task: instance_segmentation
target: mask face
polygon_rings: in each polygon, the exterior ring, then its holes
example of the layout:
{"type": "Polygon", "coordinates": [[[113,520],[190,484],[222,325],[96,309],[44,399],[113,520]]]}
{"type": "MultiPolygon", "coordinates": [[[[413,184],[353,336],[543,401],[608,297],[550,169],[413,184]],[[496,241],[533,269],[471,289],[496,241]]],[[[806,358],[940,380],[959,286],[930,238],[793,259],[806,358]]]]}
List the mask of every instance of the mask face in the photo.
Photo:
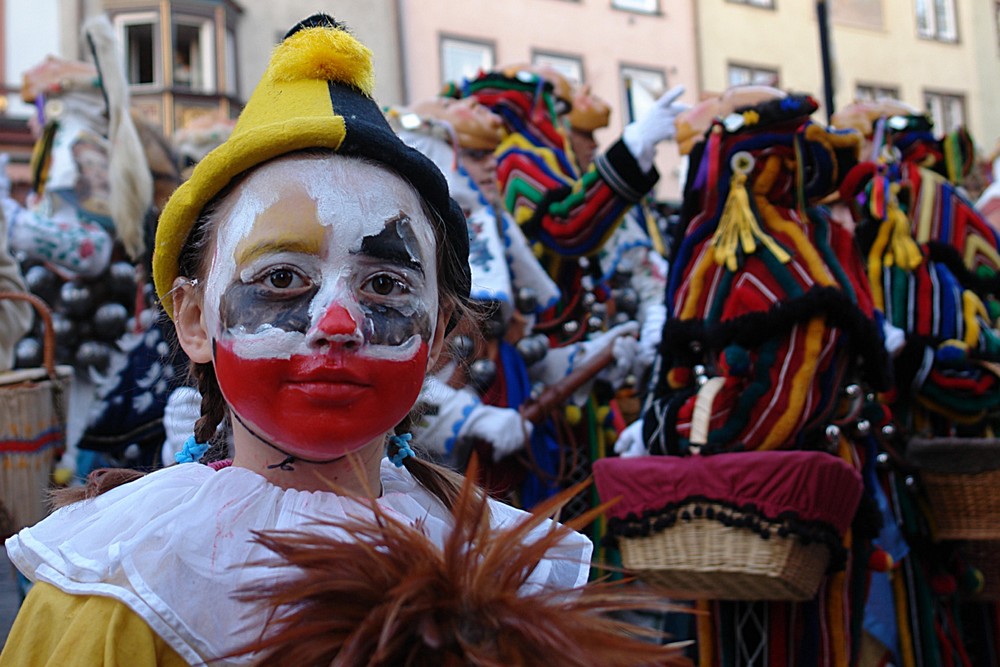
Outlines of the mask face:
{"type": "Polygon", "coordinates": [[[225,199],[218,213],[221,220],[205,295],[206,326],[212,334],[216,374],[224,395],[235,415],[248,429],[298,458],[325,462],[358,450],[393,428],[413,407],[423,381],[438,318],[436,246],[432,228],[415,190],[392,172],[356,159],[335,156],[322,158],[288,157],[259,168],[225,199]]]}

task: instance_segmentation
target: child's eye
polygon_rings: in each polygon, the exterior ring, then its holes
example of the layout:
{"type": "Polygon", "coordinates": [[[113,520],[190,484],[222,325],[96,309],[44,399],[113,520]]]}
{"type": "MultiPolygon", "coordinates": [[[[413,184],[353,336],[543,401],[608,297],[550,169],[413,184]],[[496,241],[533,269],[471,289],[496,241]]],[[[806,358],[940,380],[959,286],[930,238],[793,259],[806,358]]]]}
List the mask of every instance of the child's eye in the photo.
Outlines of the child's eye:
{"type": "Polygon", "coordinates": [[[409,290],[404,283],[391,275],[382,273],[371,277],[366,283],[365,288],[378,295],[383,296],[388,296],[396,292],[404,293],[409,290]]]}
{"type": "Polygon", "coordinates": [[[264,279],[265,285],[272,288],[281,290],[296,289],[307,286],[306,282],[302,277],[292,270],[285,268],[275,268],[265,274],[264,279]]]}

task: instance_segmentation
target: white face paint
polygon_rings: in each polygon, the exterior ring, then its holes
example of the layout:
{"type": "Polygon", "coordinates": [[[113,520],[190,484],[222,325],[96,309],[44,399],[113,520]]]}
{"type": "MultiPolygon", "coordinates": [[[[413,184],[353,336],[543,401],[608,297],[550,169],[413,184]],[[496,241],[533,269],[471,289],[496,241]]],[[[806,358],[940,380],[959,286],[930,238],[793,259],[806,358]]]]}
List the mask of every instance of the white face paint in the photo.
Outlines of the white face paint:
{"type": "Polygon", "coordinates": [[[387,169],[343,156],[313,157],[294,156],[274,161],[256,170],[228,197],[218,212],[221,220],[205,293],[206,324],[213,338],[215,372],[227,403],[245,427],[293,456],[308,460],[329,461],[377,440],[402,419],[415,403],[427,369],[438,316],[436,241],[415,189],[387,169]]]}
{"type": "Polygon", "coordinates": [[[244,358],[287,358],[296,354],[307,354],[320,337],[355,338],[364,356],[401,360],[413,356],[423,339],[432,339],[437,318],[436,244],[431,226],[413,189],[393,173],[368,163],[338,156],[321,158],[282,158],[255,171],[229,196],[218,211],[221,221],[206,290],[207,325],[216,337],[230,337],[234,352],[244,358]],[[355,324],[355,331],[324,332],[320,325],[335,303],[344,308],[355,324]],[[291,289],[280,290],[253,288],[279,269],[293,274],[291,289]],[[384,292],[386,281],[394,281],[393,294],[378,294],[365,282],[378,275],[377,289],[384,292]],[[404,342],[399,340],[404,321],[415,322],[404,342]],[[278,305],[295,311],[291,326],[286,320],[291,316],[278,305]],[[302,296],[308,295],[308,311],[302,311],[302,296]]]}

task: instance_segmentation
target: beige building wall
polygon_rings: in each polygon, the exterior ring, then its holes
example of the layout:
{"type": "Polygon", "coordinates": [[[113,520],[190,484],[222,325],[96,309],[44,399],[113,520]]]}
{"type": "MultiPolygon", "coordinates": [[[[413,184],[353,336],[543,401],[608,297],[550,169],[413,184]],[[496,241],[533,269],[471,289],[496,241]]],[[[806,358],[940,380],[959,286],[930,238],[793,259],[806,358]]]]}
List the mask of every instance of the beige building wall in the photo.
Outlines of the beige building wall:
{"type": "MultiPolygon", "coordinates": [[[[612,107],[610,126],[595,133],[602,149],[618,139],[626,121],[621,68],[625,66],[663,70],[668,87],[682,83],[688,88],[682,100],[691,103],[698,99],[693,0],[660,0],[658,13],[648,14],[612,8],[612,0],[503,0],[399,0],[406,58],[404,70],[409,101],[435,96],[443,85],[440,43],[443,36],[485,42],[493,45],[496,66],[530,62],[535,51],[577,57],[582,61],[585,82],[612,107]]],[[[662,176],[656,191],[658,198],[675,201],[681,197],[680,161],[675,144],[664,144],[658,152],[657,166],[662,176]]]]}
{"type": "Polygon", "coordinates": [[[401,68],[401,50],[395,0],[339,0],[334,3],[318,3],[314,0],[237,0],[244,12],[238,23],[238,35],[240,96],[244,101],[249,96],[266,67],[271,51],[288,29],[300,20],[320,11],[327,13],[348,26],[352,33],[372,50],[376,82],[375,97],[382,104],[397,104],[403,99],[401,68]]]}
{"type": "MultiPolygon", "coordinates": [[[[1000,53],[995,2],[983,0],[956,0],[957,42],[947,42],[919,37],[914,0],[831,0],[829,4],[836,108],[852,102],[859,85],[896,89],[901,100],[923,110],[926,92],[964,96],[967,125],[980,148],[990,148],[1000,135],[1000,53]]],[[[775,8],[758,7],[726,0],[698,0],[699,53],[702,64],[701,87],[715,93],[727,87],[730,64],[777,70],[780,88],[813,94],[823,106],[822,71],[815,1],[775,0],[775,8]]],[[[822,107],[816,117],[826,119],[826,112],[822,107]]]]}

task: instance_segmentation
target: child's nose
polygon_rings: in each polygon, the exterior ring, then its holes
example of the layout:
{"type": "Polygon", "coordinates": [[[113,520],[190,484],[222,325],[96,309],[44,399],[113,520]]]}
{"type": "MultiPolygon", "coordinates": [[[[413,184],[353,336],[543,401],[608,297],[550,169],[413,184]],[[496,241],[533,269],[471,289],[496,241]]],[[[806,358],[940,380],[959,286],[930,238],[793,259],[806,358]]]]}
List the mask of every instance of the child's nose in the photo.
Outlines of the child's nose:
{"type": "Polygon", "coordinates": [[[345,306],[339,303],[333,303],[323,315],[309,336],[308,342],[313,345],[324,346],[341,346],[351,348],[361,345],[362,337],[356,320],[345,306]]]}

